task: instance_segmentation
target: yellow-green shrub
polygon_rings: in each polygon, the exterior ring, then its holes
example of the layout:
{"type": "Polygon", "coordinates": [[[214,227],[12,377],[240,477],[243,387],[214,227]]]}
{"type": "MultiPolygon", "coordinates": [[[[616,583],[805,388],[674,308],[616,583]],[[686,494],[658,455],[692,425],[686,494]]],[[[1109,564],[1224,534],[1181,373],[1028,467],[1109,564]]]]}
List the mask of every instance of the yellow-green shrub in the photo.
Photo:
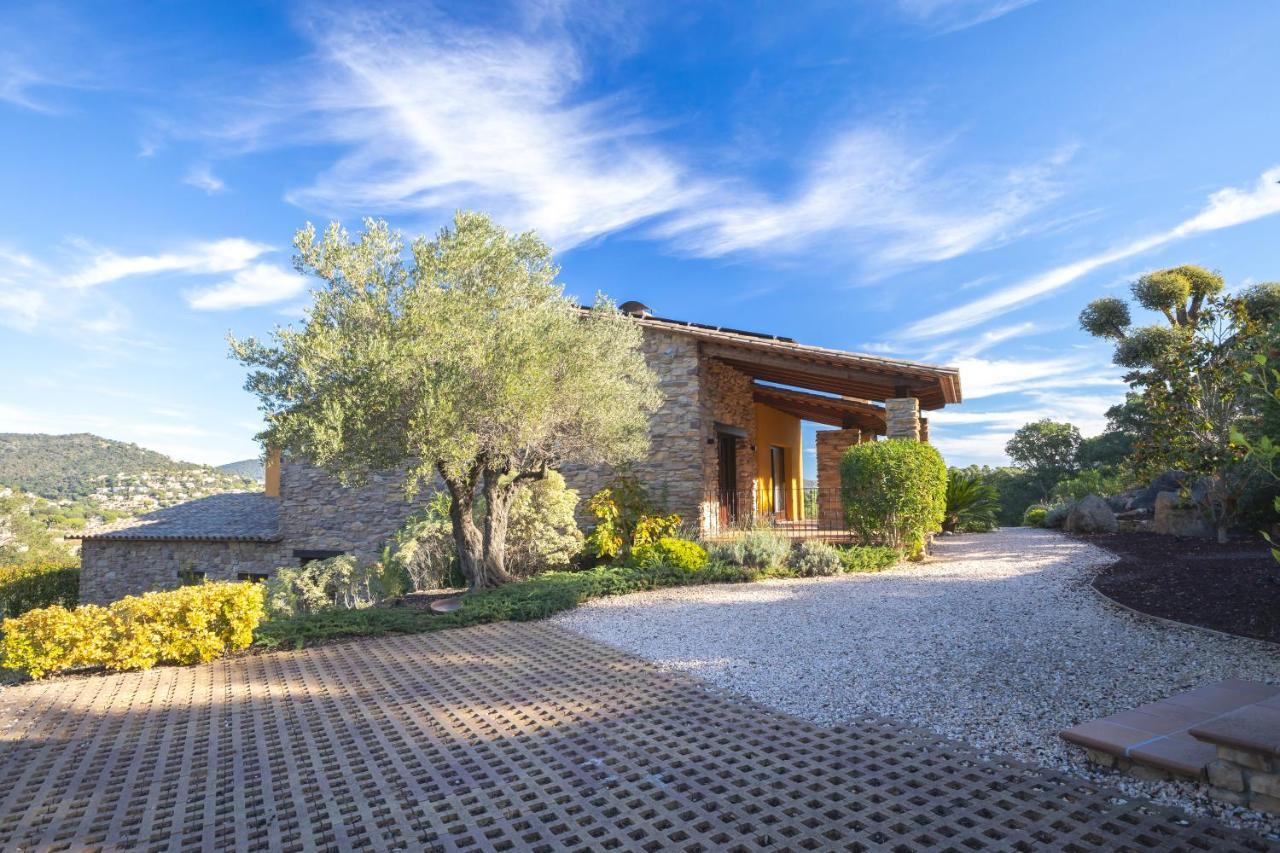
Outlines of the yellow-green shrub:
{"type": "Polygon", "coordinates": [[[250,583],[209,583],[124,598],[106,607],[87,605],[71,610],[58,606],[33,610],[21,616],[3,621],[0,645],[0,665],[27,672],[34,678],[79,667],[102,666],[111,670],[146,669],[161,663],[189,664],[211,660],[230,651],[246,648],[252,643],[253,632],[265,614],[262,586],[250,583]]]}
{"type": "Polygon", "coordinates": [[[59,604],[73,608],[78,601],[80,571],[78,561],[71,556],[30,560],[0,566],[0,618],[17,616],[29,610],[59,604]]]}
{"type": "Polygon", "coordinates": [[[631,560],[633,565],[645,567],[664,566],[694,570],[704,567],[708,561],[708,555],[705,549],[693,542],[672,537],[663,537],[650,544],[638,544],[632,549],[631,560]]]}

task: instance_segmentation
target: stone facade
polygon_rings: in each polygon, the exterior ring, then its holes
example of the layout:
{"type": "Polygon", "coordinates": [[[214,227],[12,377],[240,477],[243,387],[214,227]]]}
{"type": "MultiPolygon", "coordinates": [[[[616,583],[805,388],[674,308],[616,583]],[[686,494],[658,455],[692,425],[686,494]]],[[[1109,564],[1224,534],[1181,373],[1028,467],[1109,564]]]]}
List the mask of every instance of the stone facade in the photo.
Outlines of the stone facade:
{"type": "Polygon", "coordinates": [[[202,572],[208,580],[237,580],[241,574],[268,575],[278,566],[292,563],[290,552],[282,543],[185,541],[137,541],[102,539],[90,539],[83,542],[81,556],[83,566],[80,589],[81,603],[105,604],[125,596],[153,590],[173,589],[180,585],[180,573],[187,571],[202,572]]]}
{"type": "Polygon", "coordinates": [[[843,529],[843,510],[839,492],[840,481],[840,460],[850,446],[875,439],[874,433],[853,428],[835,430],[821,430],[816,433],[816,443],[819,527],[824,528],[843,529]]]}
{"type": "MultiPolygon", "coordinates": [[[[650,418],[651,447],[648,456],[629,468],[661,506],[686,518],[696,518],[703,494],[703,479],[699,464],[703,432],[703,418],[701,410],[698,342],[687,337],[646,327],[642,347],[647,363],[656,373],[664,402],[650,418]]],[[[566,464],[560,469],[569,487],[575,489],[584,501],[607,484],[616,472],[607,467],[566,464]]],[[[590,516],[580,515],[580,521],[585,524],[593,522],[590,516]]]]}
{"type": "Polygon", "coordinates": [[[919,400],[913,397],[888,398],[885,402],[886,426],[886,434],[888,438],[904,438],[912,440],[921,440],[921,426],[919,400]]]}
{"type": "Polygon", "coordinates": [[[333,477],[315,467],[289,459],[281,467],[280,498],[280,531],[283,541],[290,550],[319,551],[338,551],[355,555],[363,561],[377,560],[387,540],[426,498],[424,493],[414,505],[404,500],[404,476],[400,474],[375,474],[360,488],[345,488],[333,477]]]}

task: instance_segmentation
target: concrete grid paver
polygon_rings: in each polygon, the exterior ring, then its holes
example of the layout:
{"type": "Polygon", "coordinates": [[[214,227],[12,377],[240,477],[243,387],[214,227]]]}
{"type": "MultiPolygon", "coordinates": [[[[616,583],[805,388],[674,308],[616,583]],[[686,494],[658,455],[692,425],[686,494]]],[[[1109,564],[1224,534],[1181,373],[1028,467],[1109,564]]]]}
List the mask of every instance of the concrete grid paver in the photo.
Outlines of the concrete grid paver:
{"type": "Polygon", "coordinates": [[[879,718],[829,729],[777,713],[548,624],[503,624],[417,636],[386,638],[222,661],[199,667],[61,680],[4,689],[0,700],[0,848],[220,849],[661,850],[1266,850],[1266,841],[1161,807],[1119,797],[1084,781],[1024,765],[983,761],[966,748],[879,718]]]}

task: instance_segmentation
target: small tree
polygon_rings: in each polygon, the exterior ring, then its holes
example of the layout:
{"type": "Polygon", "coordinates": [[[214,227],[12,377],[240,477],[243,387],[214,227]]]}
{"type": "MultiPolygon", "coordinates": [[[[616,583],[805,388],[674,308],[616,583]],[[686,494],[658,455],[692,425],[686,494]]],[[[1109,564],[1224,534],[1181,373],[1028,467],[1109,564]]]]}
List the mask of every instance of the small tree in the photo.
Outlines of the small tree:
{"type": "Polygon", "coordinates": [[[921,553],[928,536],[939,531],[945,518],[947,485],[947,469],[939,452],[929,444],[901,439],[854,444],[841,459],[841,494],[848,524],[864,543],[885,545],[906,551],[913,556],[921,553]]]}
{"type": "Polygon", "coordinates": [[[1047,498],[1054,487],[1058,482],[1074,474],[1078,467],[1078,454],[1082,439],[1079,431],[1073,424],[1044,419],[1022,426],[1006,445],[1006,452],[1016,464],[1027,470],[1040,492],[1041,499],[1047,498]]]}
{"type": "Polygon", "coordinates": [[[1081,326],[1095,336],[1115,340],[1114,363],[1130,370],[1124,379],[1141,394],[1139,432],[1134,443],[1137,468],[1144,473],[1173,468],[1201,474],[1201,508],[1217,528],[1219,541],[1224,541],[1238,511],[1239,499],[1259,472],[1234,436],[1253,432],[1257,414],[1244,382],[1264,328],[1280,315],[1280,285],[1256,285],[1235,296],[1225,296],[1222,276],[1194,266],[1182,266],[1145,275],[1130,287],[1139,306],[1162,314],[1167,323],[1134,328],[1127,304],[1113,297],[1094,301],[1080,315],[1081,326]]]}
{"type": "Polygon", "coordinates": [[[618,464],[641,457],[648,447],[648,416],[661,402],[655,377],[640,354],[641,329],[602,298],[586,313],[564,296],[550,250],[534,233],[510,234],[482,214],[462,212],[433,240],[415,239],[406,264],[401,237],[383,222],[366,219],[364,232],[355,241],[335,222],[320,237],[309,224],[295,238],[297,270],[317,275],[322,283],[301,329],[277,329],[271,347],[252,339],[231,341],[234,356],[252,369],[246,387],[258,396],[269,423],[262,440],[311,460],[346,483],[358,484],[371,471],[404,469],[407,496],[438,476],[450,494],[450,520],[462,570],[472,590],[498,586],[509,580],[505,552],[510,505],[521,482],[539,479],[559,463],[618,464]],[[479,525],[472,514],[479,497],[484,501],[479,525]]]}

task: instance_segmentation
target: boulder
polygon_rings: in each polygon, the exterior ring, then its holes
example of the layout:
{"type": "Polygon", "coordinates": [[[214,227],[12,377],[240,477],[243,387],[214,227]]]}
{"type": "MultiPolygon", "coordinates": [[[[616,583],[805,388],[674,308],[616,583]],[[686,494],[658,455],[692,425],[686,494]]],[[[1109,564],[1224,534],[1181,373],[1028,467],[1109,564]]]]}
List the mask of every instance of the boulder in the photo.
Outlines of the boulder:
{"type": "Polygon", "coordinates": [[[1196,505],[1184,502],[1177,491],[1164,491],[1157,496],[1151,529],[1156,533],[1183,537],[1216,538],[1216,531],[1196,505]]]}
{"type": "Polygon", "coordinates": [[[1096,495],[1089,495],[1076,503],[1067,516],[1062,528],[1068,533],[1115,533],[1118,529],[1118,523],[1115,515],[1106,501],[1096,495]]]}
{"type": "Polygon", "coordinates": [[[1188,473],[1175,470],[1169,470],[1156,477],[1149,486],[1134,493],[1127,503],[1126,510],[1142,509],[1153,510],[1160,493],[1170,491],[1177,492],[1192,477],[1188,473]]]}

